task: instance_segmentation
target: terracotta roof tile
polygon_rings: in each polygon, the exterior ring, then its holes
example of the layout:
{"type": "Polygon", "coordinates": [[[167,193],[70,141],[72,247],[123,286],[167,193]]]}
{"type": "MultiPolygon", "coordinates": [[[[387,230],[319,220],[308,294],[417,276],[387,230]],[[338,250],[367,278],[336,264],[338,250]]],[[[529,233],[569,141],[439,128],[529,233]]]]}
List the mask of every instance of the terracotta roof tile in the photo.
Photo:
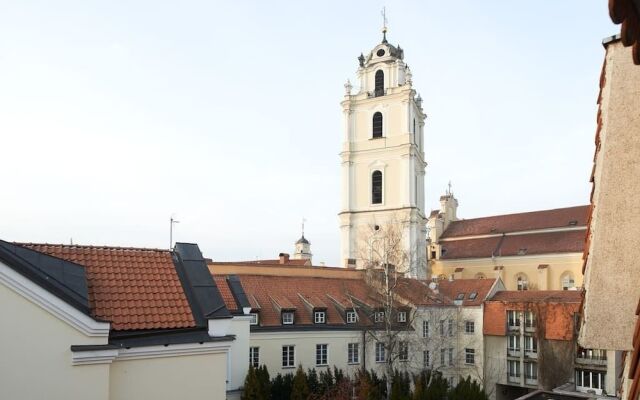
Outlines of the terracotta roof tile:
{"type": "Polygon", "coordinates": [[[226,277],[222,276],[213,276],[215,282],[221,295],[226,307],[230,311],[236,311],[239,309],[226,279],[226,277]]]}
{"type": "Polygon", "coordinates": [[[426,306],[433,305],[453,305],[459,294],[462,295],[463,306],[479,306],[486,298],[496,280],[490,279],[456,279],[452,281],[444,280],[437,282],[437,293],[429,288],[430,281],[424,281],[412,279],[404,279],[399,282],[399,288],[398,293],[412,302],[413,304],[426,306]],[[475,292],[475,296],[471,295],[475,292]]]}
{"type": "Polygon", "coordinates": [[[536,233],[517,235],[509,235],[502,237],[493,237],[474,239],[463,239],[442,241],[441,246],[444,251],[440,258],[445,259],[472,258],[482,258],[494,256],[508,256],[574,252],[579,253],[583,251],[586,230],[573,230],[568,231],[536,233]]]}
{"type": "MultiPolygon", "coordinates": [[[[252,304],[256,303],[261,306],[259,313],[260,326],[276,326],[281,325],[280,311],[275,302],[288,308],[295,308],[295,323],[305,325],[313,323],[311,312],[304,302],[303,297],[313,304],[317,303],[319,308],[326,305],[327,319],[327,325],[341,325],[345,324],[342,313],[331,297],[342,303],[347,307],[351,307],[353,303],[349,299],[350,295],[363,299],[367,298],[372,290],[366,286],[364,281],[357,279],[323,278],[317,277],[300,277],[257,275],[238,275],[244,290],[252,304]]],[[[368,323],[368,319],[362,318],[368,323]]]]}
{"type": "Polygon", "coordinates": [[[495,216],[461,220],[451,222],[441,237],[445,238],[502,233],[575,226],[586,226],[589,205],[564,208],[495,216]],[[575,224],[571,223],[575,220],[575,224]]]}
{"type": "Polygon", "coordinates": [[[501,291],[496,293],[490,300],[492,301],[515,302],[541,302],[576,303],[580,303],[582,299],[582,291],[578,290],[529,290],[525,291],[501,291]]]}
{"type": "Polygon", "coordinates": [[[111,322],[113,330],[165,329],[196,327],[191,309],[174,266],[171,253],[167,250],[89,246],[39,244],[28,243],[19,245],[85,266],[88,284],[89,299],[94,317],[111,322]]]}

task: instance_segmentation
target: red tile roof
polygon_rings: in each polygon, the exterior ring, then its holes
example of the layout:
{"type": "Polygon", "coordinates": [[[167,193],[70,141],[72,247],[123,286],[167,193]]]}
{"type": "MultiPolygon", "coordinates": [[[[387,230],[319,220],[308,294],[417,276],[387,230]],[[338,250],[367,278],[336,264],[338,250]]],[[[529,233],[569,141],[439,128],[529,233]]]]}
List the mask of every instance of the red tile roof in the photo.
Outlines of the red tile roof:
{"type": "MultiPolygon", "coordinates": [[[[295,308],[295,324],[313,324],[312,314],[308,303],[305,307],[305,298],[314,306],[320,308],[326,307],[328,325],[344,325],[345,322],[341,311],[332,298],[339,302],[345,307],[353,307],[350,296],[369,301],[372,294],[372,289],[368,288],[363,280],[355,279],[326,278],[316,277],[251,275],[238,275],[244,290],[251,302],[257,302],[261,307],[259,311],[259,325],[264,326],[281,326],[281,314],[277,302],[281,307],[290,308],[295,308]]],[[[237,309],[228,286],[219,284],[225,280],[225,276],[214,276],[223,296],[228,309],[237,309]]],[[[361,315],[363,321],[368,321],[365,316],[361,315]]]]}
{"type": "Polygon", "coordinates": [[[262,260],[242,261],[213,261],[209,264],[214,265],[253,265],[257,264],[269,266],[311,266],[310,260],[302,259],[293,259],[289,258],[288,260],[282,262],[278,259],[266,259],[262,260]]]}
{"type": "Polygon", "coordinates": [[[196,327],[191,309],[174,266],[171,253],[167,250],[90,246],[39,244],[28,243],[19,245],[85,266],[88,284],[89,300],[94,317],[111,322],[113,330],[166,329],[196,327]]]}
{"type": "Polygon", "coordinates": [[[432,291],[429,287],[430,281],[424,281],[412,279],[404,279],[399,282],[399,295],[409,300],[416,305],[428,306],[433,305],[453,305],[458,295],[464,295],[462,306],[479,306],[486,298],[494,284],[496,280],[490,279],[456,279],[452,281],[444,280],[437,282],[437,292],[432,291]],[[471,293],[476,293],[475,299],[470,298],[471,293]]]}
{"type": "Polygon", "coordinates": [[[445,240],[440,242],[443,250],[441,259],[482,258],[494,256],[509,256],[572,252],[581,253],[584,245],[586,230],[573,230],[567,231],[537,233],[473,239],[445,240]]]}
{"type": "Polygon", "coordinates": [[[576,221],[576,226],[586,226],[588,215],[588,206],[577,206],[573,207],[494,216],[462,220],[451,222],[441,237],[446,238],[479,235],[524,231],[541,229],[569,227],[571,221],[576,221]]]}

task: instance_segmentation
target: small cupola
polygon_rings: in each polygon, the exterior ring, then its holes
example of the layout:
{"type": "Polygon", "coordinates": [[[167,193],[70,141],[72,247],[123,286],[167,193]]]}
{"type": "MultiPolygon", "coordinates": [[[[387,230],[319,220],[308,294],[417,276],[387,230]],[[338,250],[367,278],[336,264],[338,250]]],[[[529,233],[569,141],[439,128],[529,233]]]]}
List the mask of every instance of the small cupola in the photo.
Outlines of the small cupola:
{"type": "Polygon", "coordinates": [[[294,253],[292,257],[294,259],[302,259],[311,261],[312,257],[312,252],[311,254],[310,247],[311,243],[305,238],[304,233],[304,221],[303,219],[302,228],[302,233],[300,238],[295,243],[295,248],[294,253]]]}

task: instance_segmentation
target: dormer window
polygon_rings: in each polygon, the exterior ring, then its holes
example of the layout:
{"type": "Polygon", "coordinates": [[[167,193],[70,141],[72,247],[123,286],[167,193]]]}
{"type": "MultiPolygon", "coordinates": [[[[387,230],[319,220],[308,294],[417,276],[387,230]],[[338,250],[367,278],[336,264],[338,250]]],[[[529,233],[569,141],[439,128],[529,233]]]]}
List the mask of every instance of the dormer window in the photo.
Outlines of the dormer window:
{"type": "Polygon", "coordinates": [[[259,319],[258,313],[251,313],[249,314],[250,318],[250,325],[258,325],[259,319]]]}
{"type": "Polygon", "coordinates": [[[405,311],[402,311],[398,312],[398,322],[401,323],[405,323],[407,320],[407,314],[405,311]]]}
{"type": "Polygon", "coordinates": [[[376,323],[380,323],[384,322],[385,315],[384,311],[379,311],[374,313],[374,322],[376,323]]]}
{"type": "Polygon", "coordinates": [[[346,314],[346,321],[349,325],[350,324],[356,323],[357,319],[357,316],[355,311],[347,311],[346,314]]]}
{"type": "Polygon", "coordinates": [[[317,324],[322,324],[326,323],[326,311],[315,311],[314,314],[314,323],[317,324]]]}
{"type": "Polygon", "coordinates": [[[284,311],[286,312],[282,312],[282,323],[283,325],[287,325],[294,324],[294,312],[290,311],[284,311]]]}

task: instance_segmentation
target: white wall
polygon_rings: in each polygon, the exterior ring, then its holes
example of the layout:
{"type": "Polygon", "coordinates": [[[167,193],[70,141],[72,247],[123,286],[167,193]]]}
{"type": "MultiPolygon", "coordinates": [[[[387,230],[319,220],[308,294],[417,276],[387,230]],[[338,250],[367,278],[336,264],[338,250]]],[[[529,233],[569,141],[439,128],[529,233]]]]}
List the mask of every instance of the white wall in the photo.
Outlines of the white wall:
{"type": "Polygon", "coordinates": [[[112,365],[109,386],[112,400],[148,399],[161,400],[179,400],[224,399],[226,395],[226,384],[227,352],[196,355],[114,361],[112,365]]]}
{"type": "Polygon", "coordinates": [[[72,366],[70,345],[107,344],[107,337],[89,337],[67,323],[0,283],[0,307],[3,322],[0,331],[0,399],[21,399],[82,400],[86,399],[107,400],[109,393],[109,364],[72,366]]]}
{"type": "Polygon", "coordinates": [[[249,366],[248,354],[250,342],[250,332],[249,328],[250,316],[234,316],[228,333],[235,336],[235,340],[231,343],[231,347],[229,353],[229,381],[227,385],[227,390],[232,391],[237,390],[243,386],[249,366]]]}

